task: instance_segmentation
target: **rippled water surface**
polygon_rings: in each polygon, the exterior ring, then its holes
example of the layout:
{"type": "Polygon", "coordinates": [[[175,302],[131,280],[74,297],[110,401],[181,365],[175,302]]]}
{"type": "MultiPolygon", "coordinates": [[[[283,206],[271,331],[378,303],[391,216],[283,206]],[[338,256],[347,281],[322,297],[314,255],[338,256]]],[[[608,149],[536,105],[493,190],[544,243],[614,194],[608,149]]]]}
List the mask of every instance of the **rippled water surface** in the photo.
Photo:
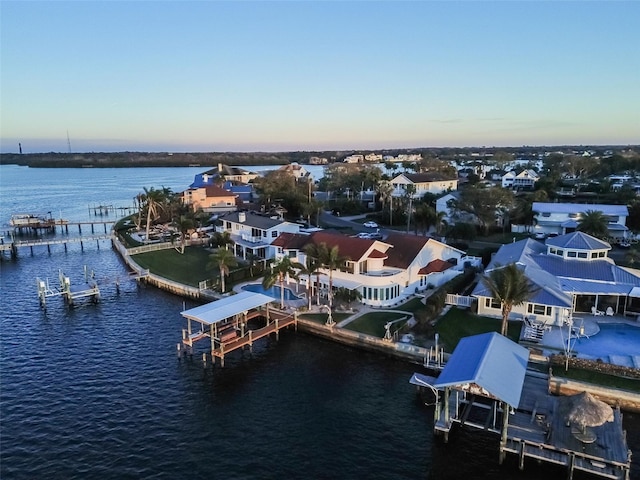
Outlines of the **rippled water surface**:
{"type": "MultiPolygon", "coordinates": [[[[507,479],[565,478],[565,470],[532,464],[522,473],[511,459],[501,467],[497,461],[497,438],[473,432],[457,432],[446,446],[432,437],[432,410],[419,401],[407,380],[418,367],[355,350],[292,331],[256,344],[253,354],[237,352],[227,357],[225,368],[204,368],[199,358],[178,361],[175,349],[181,335],[183,299],[124,280],[126,269],[105,240],[98,245],[55,247],[21,251],[18,259],[0,263],[0,478],[5,479],[231,478],[236,479],[323,478],[376,479],[507,479]],[[85,264],[101,286],[101,303],[81,302],[70,311],[59,298],[49,299],[46,312],[39,307],[34,278],[48,278],[54,285],[60,268],[71,277],[72,285],[82,286],[85,264]],[[115,280],[121,279],[120,291],[116,291],[115,280]]],[[[0,224],[13,213],[56,209],[74,220],[88,219],[88,204],[127,201],[145,186],[186,188],[200,169],[40,170],[2,166],[0,170],[0,224]],[[32,198],[33,185],[43,185],[36,199],[32,198]]],[[[638,417],[626,416],[630,447],[640,445],[638,417]]]]}

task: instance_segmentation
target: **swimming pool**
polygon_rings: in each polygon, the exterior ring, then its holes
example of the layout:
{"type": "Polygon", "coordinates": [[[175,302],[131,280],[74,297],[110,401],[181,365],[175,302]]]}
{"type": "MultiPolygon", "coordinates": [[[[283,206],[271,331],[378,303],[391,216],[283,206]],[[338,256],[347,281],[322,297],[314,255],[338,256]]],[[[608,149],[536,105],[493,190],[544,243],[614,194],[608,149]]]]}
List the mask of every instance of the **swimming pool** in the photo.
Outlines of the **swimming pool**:
{"type": "MultiPolygon", "coordinates": [[[[281,290],[279,285],[275,285],[269,288],[270,289],[266,289],[260,284],[250,284],[242,287],[243,290],[252,292],[257,293],[261,293],[272,297],[279,300],[281,299],[281,290]]],[[[284,300],[298,300],[301,298],[294,293],[291,289],[284,287],[284,300]]]]}
{"type": "Polygon", "coordinates": [[[600,358],[606,361],[607,357],[611,357],[622,356],[626,357],[633,356],[640,356],[640,327],[624,324],[599,324],[600,332],[588,338],[584,337],[572,340],[573,347],[572,349],[579,357],[590,358],[600,358]]]}

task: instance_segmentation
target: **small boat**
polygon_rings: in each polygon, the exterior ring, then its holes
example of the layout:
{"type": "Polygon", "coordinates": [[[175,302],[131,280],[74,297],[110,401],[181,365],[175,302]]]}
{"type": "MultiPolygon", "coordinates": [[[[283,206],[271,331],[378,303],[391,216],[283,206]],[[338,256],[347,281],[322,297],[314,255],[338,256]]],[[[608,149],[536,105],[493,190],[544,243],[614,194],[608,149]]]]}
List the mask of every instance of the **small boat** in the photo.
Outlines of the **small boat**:
{"type": "Polygon", "coordinates": [[[11,216],[10,223],[11,226],[17,228],[24,228],[29,227],[33,228],[44,227],[48,227],[53,224],[53,220],[49,218],[44,217],[32,214],[17,214],[11,216]]]}

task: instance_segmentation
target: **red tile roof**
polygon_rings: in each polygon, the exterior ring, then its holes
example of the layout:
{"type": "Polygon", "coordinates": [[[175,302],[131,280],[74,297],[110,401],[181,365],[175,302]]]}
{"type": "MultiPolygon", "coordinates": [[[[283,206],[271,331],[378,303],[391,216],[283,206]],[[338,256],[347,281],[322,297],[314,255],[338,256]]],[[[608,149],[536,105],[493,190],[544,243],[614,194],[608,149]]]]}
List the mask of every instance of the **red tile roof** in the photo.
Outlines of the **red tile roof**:
{"type": "Polygon", "coordinates": [[[391,234],[385,239],[385,243],[391,244],[394,247],[387,251],[388,257],[387,261],[385,261],[385,265],[398,268],[407,269],[429,240],[429,237],[403,234],[391,234]]]}
{"type": "Polygon", "coordinates": [[[418,275],[427,275],[431,273],[437,272],[441,272],[453,267],[453,264],[443,260],[439,259],[435,259],[427,264],[427,265],[419,270],[418,275]]]}
{"type": "Polygon", "coordinates": [[[301,250],[304,246],[310,239],[309,235],[284,232],[283,231],[272,243],[273,246],[277,246],[286,249],[294,249],[301,250]]]}
{"type": "Polygon", "coordinates": [[[339,253],[340,255],[348,258],[353,261],[359,261],[375,242],[375,240],[363,239],[345,236],[345,235],[321,231],[311,234],[311,242],[317,245],[324,243],[330,248],[338,245],[339,253]]]}
{"type": "Polygon", "coordinates": [[[375,259],[376,258],[384,258],[384,259],[388,258],[388,255],[376,249],[374,249],[370,254],[368,257],[369,258],[375,259]]]}
{"type": "Polygon", "coordinates": [[[206,197],[237,197],[237,195],[229,191],[215,185],[207,186],[205,188],[206,193],[206,197]]]}

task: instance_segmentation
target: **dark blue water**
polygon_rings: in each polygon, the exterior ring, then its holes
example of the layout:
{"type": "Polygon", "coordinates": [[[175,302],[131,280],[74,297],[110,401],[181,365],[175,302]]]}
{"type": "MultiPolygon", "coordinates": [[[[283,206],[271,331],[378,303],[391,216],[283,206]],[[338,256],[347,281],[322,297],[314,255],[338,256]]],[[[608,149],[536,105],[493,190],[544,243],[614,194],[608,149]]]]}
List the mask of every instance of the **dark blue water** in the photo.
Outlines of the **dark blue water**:
{"type": "MultiPolygon", "coordinates": [[[[241,288],[244,290],[256,293],[261,293],[272,297],[279,300],[281,297],[281,288],[279,285],[275,285],[267,289],[266,289],[260,284],[250,284],[241,288]]],[[[296,300],[300,299],[291,289],[284,287],[284,300],[296,300]]]]}
{"type": "MultiPolygon", "coordinates": [[[[256,344],[253,354],[236,352],[226,358],[226,367],[203,368],[200,359],[178,361],[175,348],[181,336],[183,299],[123,280],[126,270],[106,240],[99,245],[73,246],[66,252],[61,246],[21,252],[18,260],[0,262],[0,478],[5,479],[135,479],[217,478],[246,479],[316,478],[375,479],[512,479],[565,478],[564,469],[530,464],[520,473],[513,458],[501,467],[497,461],[497,437],[459,431],[446,446],[432,437],[432,410],[419,401],[407,379],[420,368],[291,331],[256,344]],[[62,268],[76,286],[83,285],[83,266],[93,271],[103,293],[99,305],[86,302],[69,311],[59,298],[49,299],[46,313],[39,307],[34,278],[47,276],[53,284],[62,268]],[[119,294],[115,289],[115,279],[122,280],[119,294]]],[[[144,186],[185,188],[199,169],[64,170],[54,171],[1,166],[0,171],[0,222],[5,222],[13,211],[31,212],[39,205],[62,210],[75,220],[87,219],[87,204],[130,199],[144,186]]],[[[630,448],[638,449],[640,424],[638,417],[625,415],[630,448]]]]}

